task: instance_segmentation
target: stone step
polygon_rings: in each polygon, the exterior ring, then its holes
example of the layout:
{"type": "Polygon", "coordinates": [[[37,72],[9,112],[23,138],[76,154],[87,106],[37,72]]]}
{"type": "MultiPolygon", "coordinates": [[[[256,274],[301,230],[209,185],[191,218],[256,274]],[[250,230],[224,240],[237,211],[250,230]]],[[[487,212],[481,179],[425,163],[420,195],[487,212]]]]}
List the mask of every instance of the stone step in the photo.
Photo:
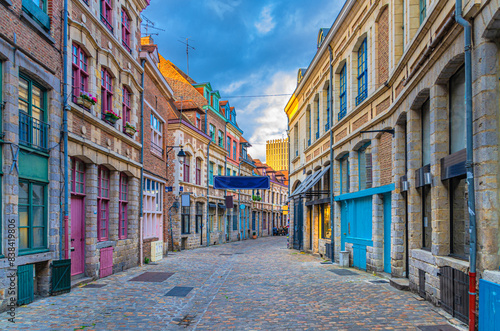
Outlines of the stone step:
{"type": "Polygon", "coordinates": [[[409,279],[405,278],[390,278],[390,285],[394,287],[399,290],[409,291],[409,279]]]}
{"type": "Polygon", "coordinates": [[[79,277],[75,279],[72,278],[71,283],[71,288],[74,288],[80,285],[92,282],[92,278],[90,277],[79,277]]]}

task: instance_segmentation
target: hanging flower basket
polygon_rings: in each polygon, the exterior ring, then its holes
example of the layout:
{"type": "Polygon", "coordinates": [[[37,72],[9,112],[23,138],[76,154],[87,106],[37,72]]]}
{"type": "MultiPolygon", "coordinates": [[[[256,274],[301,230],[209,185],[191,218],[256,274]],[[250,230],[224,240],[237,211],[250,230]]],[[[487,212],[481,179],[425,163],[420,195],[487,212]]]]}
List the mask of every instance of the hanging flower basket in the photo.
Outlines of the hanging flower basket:
{"type": "Polygon", "coordinates": [[[82,91],[77,99],[77,104],[78,104],[88,109],[90,109],[93,104],[94,106],[97,102],[97,98],[93,96],[90,93],[82,91]]]}
{"type": "Polygon", "coordinates": [[[134,136],[137,131],[136,127],[131,124],[128,121],[125,125],[124,129],[124,133],[129,136],[132,137],[134,136]]]}
{"type": "Polygon", "coordinates": [[[120,116],[111,110],[106,110],[104,114],[105,118],[104,118],[106,122],[107,122],[113,125],[121,118],[120,116]]]}

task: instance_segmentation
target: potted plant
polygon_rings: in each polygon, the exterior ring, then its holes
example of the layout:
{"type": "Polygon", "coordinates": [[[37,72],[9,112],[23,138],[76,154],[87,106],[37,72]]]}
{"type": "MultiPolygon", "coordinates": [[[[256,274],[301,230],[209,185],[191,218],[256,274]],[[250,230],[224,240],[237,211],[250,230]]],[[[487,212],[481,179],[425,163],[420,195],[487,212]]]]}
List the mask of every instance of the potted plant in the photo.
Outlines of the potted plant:
{"type": "Polygon", "coordinates": [[[106,110],[104,114],[104,120],[110,124],[114,125],[118,119],[119,120],[121,118],[119,115],[111,110],[106,110]]]}
{"type": "Polygon", "coordinates": [[[77,100],[77,104],[81,105],[86,108],[89,109],[90,109],[91,106],[96,104],[97,102],[97,98],[93,96],[89,93],[81,90],[79,98],[77,100]]]}
{"type": "Polygon", "coordinates": [[[253,236],[252,237],[253,239],[257,239],[257,235],[256,232],[253,232],[253,236]]]}
{"type": "Polygon", "coordinates": [[[135,136],[134,135],[137,131],[136,127],[131,124],[132,123],[126,122],[124,129],[124,133],[131,137],[135,136]]]}

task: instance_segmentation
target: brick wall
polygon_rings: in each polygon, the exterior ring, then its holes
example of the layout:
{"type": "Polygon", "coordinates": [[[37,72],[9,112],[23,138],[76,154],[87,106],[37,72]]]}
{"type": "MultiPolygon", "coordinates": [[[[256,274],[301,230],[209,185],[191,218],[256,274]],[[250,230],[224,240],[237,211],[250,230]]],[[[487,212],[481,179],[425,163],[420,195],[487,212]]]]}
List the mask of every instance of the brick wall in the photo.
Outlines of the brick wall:
{"type": "Polygon", "coordinates": [[[380,139],[379,150],[379,157],[378,157],[380,164],[380,186],[391,184],[392,182],[392,135],[389,133],[383,133],[380,139]]]}
{"type": "Polygon", "coordinates": [[[381,14],[379,18],[378,25],[378,45],[377,49],[378,53],[378,86],[386,82],[389,76],[389,36],[388,7],[386,7],[381,14]]]}

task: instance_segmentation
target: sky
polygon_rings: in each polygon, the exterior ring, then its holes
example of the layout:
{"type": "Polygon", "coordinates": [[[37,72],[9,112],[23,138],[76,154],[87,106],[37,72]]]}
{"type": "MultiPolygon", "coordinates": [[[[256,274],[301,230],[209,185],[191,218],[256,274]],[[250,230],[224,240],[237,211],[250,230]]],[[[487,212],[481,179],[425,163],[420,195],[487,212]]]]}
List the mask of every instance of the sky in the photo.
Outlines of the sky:
{"type": "MultiPolygon", "coordinates": [[[[286,137],[287,119],[284,109],[296,86],[298,68],[307,68],[317,51],[317,37],[320,28],[330,28],[345,1],[341,0],[186,0],[152,0],[150,6],[142,13],[148,20],[152,21],[157,29],[149,28],[148,33],[159,33],[152,36],[161,54],[187,73],[186,47],[183,43],[189,37],[189,45],[195,48],[189,50],[189,74],[197,83],[210,82],[213,90],[219,90],[222,100],[229,100],[230,105],[236,108],[238,125],[244,132],[244,137],[253,145],[249,150],[250,156],[265,161],[265,144],[267,140],[286,137]],[[256,97],[249,96],[277,95],[286,94],[286,96],[256,97]]],[[[141,29],[145,35],[144,25],[141,29]]],[[[143,24],[147,21],[143,17],[143,24]]]]}

